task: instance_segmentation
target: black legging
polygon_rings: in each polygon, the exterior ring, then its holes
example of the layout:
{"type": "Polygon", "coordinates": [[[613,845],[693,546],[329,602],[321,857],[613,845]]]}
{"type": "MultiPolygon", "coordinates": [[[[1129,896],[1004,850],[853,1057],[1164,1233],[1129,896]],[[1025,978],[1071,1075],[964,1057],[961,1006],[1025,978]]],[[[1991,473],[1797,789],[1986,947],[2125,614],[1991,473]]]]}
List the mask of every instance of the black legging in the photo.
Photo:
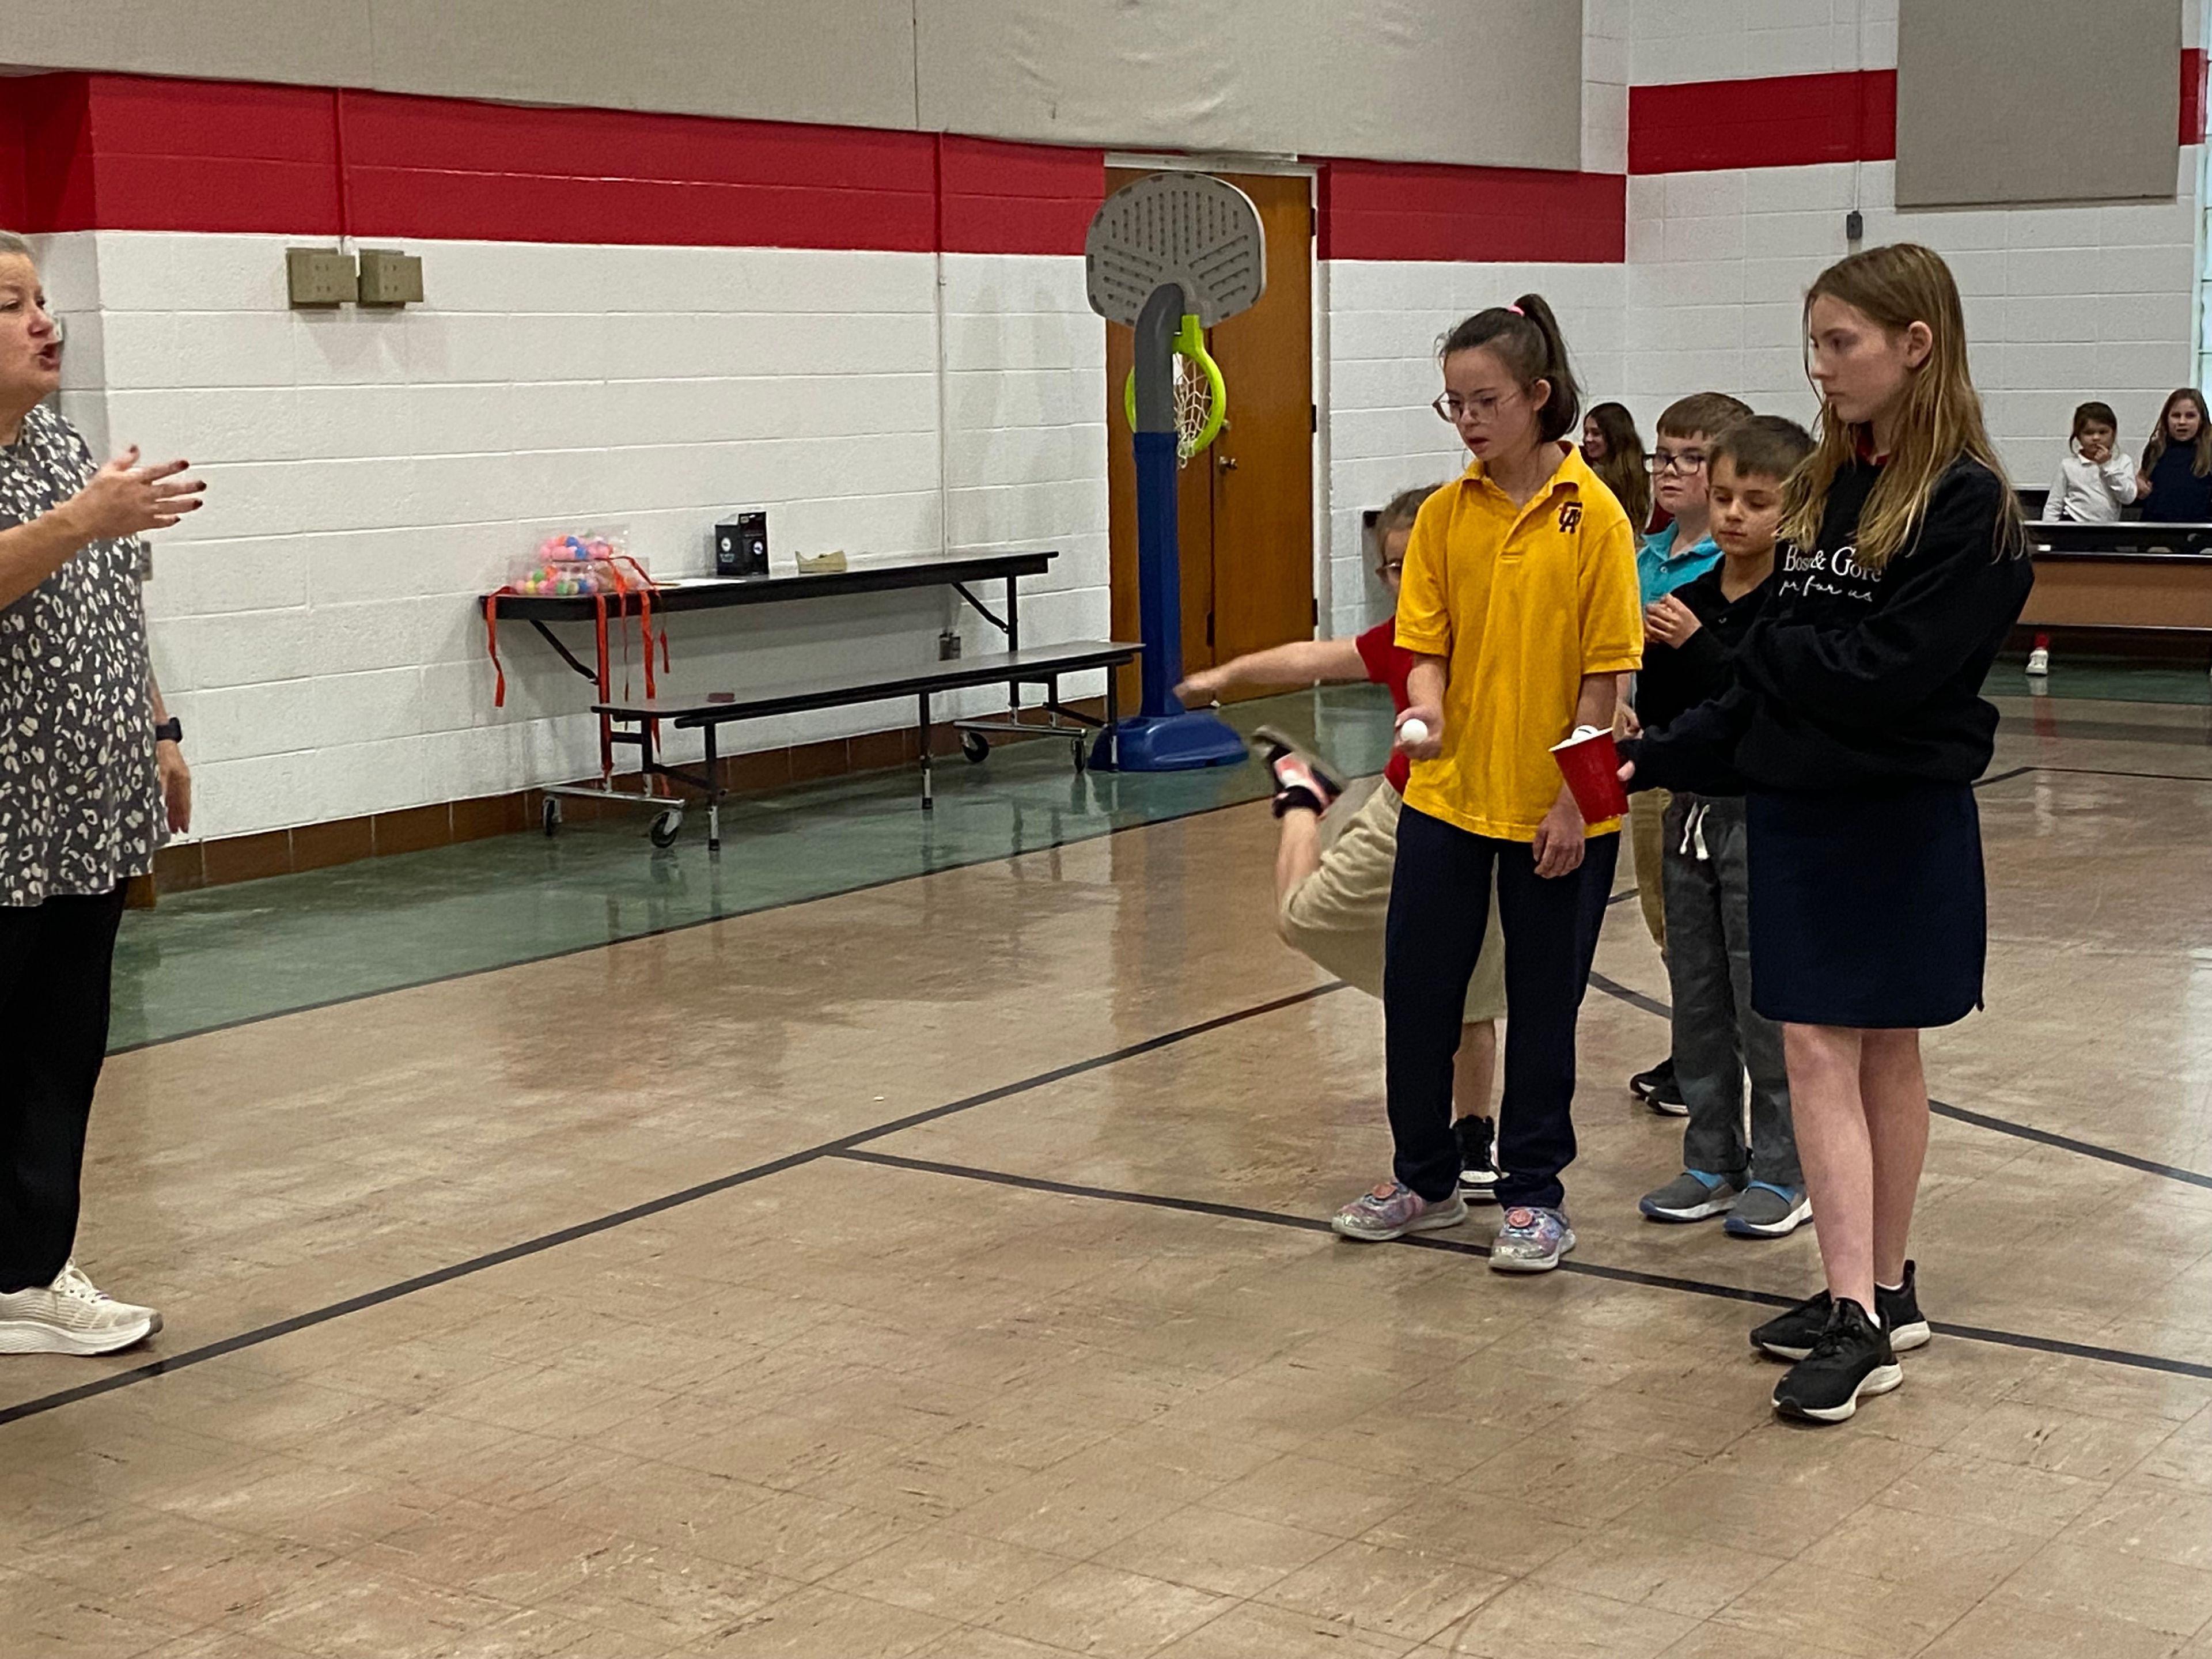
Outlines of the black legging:
{"type": "Polygon", "coordinates": [[[51,897],[36,907],[0,906],[0,1292],[46,1285],[58,1277],[72,1253],[79,1212],[79,1183],[88,1117],[106,1046],[113,949],[125,897],[121,886],[104,896],[51,897]]]}
{"type": "Polygon", "coordinates": [[[1396,1178],[1427,1200],[1446,1200],[1457,1188],[1461,1153],[1451,1127],[1453,1067],[1468,984],[1484,939],[1493,866],[1505,951],[1507,1027],[1497,1146],[1501,1204],[1560,1208],[1565,1196],[1559,1174],[1576,1156],[1571,1108],[1575,1085],[1577,1023],[1618,858],[1619,835],[1593,836],[1579,869],[1559,878],[1537,876],[1531,844],[1478,836],[1407,806],[1401,811],[1386,938],[1385,985],[1387,1085],[1396,1178]]]}

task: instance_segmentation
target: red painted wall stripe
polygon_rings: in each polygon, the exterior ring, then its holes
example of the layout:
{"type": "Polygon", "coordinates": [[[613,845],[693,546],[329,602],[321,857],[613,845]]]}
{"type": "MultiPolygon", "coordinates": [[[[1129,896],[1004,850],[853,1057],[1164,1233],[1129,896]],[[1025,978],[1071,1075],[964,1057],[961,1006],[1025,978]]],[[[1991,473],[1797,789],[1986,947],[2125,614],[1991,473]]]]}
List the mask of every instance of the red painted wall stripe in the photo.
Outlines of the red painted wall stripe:
{"type": "Polygon", "coordinates": [[[1649,173],[1793,166],[1893,159],[1895,152],[1896,71],[1885,70],[1657,86],[1638,86],[1630,88],[1629,172],[1649,173]]]}
{"type": "Polygon", "coordinates": [[[20,103],[12,100],[0,109],[0,227],[12,229],[27,223],[26,193],[26,167],[27,143],[24,112],[20,103]]]}
{"type": "Polygon", "coordinates": [[[1619,175],[1345,161],[1328,163],[1322,173],[1320,257],[1334,259],[1617,263],[1626,257],[1626,180],[1619,175]]]}
{"type": "MultiPolygon", "coordinates": [[[[32,230],[123,229],[526,241],[787,246],[1000,253],[1076,254],[1104,189],[1103,152],[939,135],[584,109],[546,109],[364,92],[68,73],[11,83],[27,92],[13,149],[0,121],[0,193],[18,152],[29,179],[18,216],[32,230]]],[[[1625,257],[1625,184],[1616,176],[1344,161],[1322,166],[1322,256],[1349,258],[1618,261],[1625,257]]]]}
{"type": "MultiPolygon", "coordinates": [[[[1651,173],[1796,166],[1895,158],[1896,70],[1884,70],[1631,88],[1629,172],[1651,173]]],[[[2191,47],[2181,53],[2179,143],[2186,145],[2204,141],[2208,108],[2206,51],[2191,47]]]]}
{"type": "MultiPolygon", "coordinates": [[[[23,156],[20,216],[32,230],[124,229],[510,240],[932,251],[939,240],[937,135],[596,110],[530,108],[372,93],[94,75],[60,75],[12,84],[31,88],[14,152],[0,123],[0,193],[15,150],[23,156]]],[[[945,140],[943,228],[948,252],[1073,253],[1103,193],[1103,152],[966,139],[945,140]]]]}

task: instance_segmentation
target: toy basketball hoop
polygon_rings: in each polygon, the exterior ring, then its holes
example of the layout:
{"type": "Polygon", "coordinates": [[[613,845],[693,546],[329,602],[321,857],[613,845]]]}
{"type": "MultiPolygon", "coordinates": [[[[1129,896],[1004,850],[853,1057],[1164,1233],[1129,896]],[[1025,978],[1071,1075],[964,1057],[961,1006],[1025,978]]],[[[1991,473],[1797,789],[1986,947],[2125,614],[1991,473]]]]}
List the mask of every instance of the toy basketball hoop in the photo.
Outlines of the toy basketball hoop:
{"type": "Polygon", "coordinates": [[[1086,288],[1091,305],[1102,317],[1135,331],[1134,364],[1126,396],[1135,459],[1143,695],[1142,710],[1099,744],[1100,763],[1140,770],[1172,769],[1241,761],[1243,741],[1216,715],[1185,712],[1171,693],[1182,675],[1176,470],[1218,434],[1227,404],[1219,372],[1206,352],[1202,331],[1250,308],[1265,291],[1265,240],[1258,213],[1249,198],[1227,181],[1206,174],[1164,173],[1138,179],[1107,198],[1085,234],[1086,288]]]}

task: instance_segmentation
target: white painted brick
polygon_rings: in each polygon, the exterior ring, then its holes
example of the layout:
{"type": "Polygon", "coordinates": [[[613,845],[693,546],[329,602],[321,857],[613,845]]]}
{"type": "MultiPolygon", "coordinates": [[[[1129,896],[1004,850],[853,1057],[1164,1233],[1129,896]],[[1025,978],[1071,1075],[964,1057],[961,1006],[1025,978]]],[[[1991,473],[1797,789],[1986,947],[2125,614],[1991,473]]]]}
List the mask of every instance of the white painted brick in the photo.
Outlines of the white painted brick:
{"type": "Polygon", "coordinates": [[[1724,216],[1669,218],[1665,224],[1664,256],[1668,260],[1740,260],[1745,256],[1747,243],[1747,220],[1741,214],[1724,216]]]}
{"type": "MultiPolygon", "coordinates": [[[[1836,55],[1837,38],[1824,15],[1820,21],[1781,27],[1755,28],[1747,32],[1743,44],[1748,74],[1757,76],[1793,76],[1820,73],[1852,66],[1848,56],[1839,62],[1836,55]]],[[[1848,53],[1851,44],[1847,36],[1842,44],[1848,53]]]]}
{"type": "Polygon", "coordinates": [[[2100,264],[2106,255],[2092,247],[2027,250],[2008,252],[2004,257],[2006,291],[2012,295],[2082,295],[2096,293],[2100,264]]]}
{"type": "Polygon", "coordinates": [[[2087,293],[2128,294],[2188,292],[2195,279],[2193,247],[2185,243],[2163,246],[2106,249],[2096,263],[2094,282],[2080,290],[2087,293]]]}
{"type": "Polygon", "coordinates": [[[2096,208],[2042,207],[2018,210],[2003,214],[2008,233],[2007,246],[2027,249],[2075,249],[2094,247],[2103,243],[2103,214],[2108,210],[2096,208]]]}
{"type": "Polygon", "coordinates": [[[149,617],[289,609],[304,605],[307,599],[307,565],[301,549],[288,538],[264,541],[167,542],[157,550],[158,580],[149,584],[144,592],[149,617]]]}
{"type": "Polygon", "coordinates": [[[1741,210],[1753,213],[1831,210],[1840,214],[1850,207],[1855,181],[1853,167],[1848,164],[1830,164],[1795,167],[1753,169],[1742,174],[1745,183],[1741,210]]]}

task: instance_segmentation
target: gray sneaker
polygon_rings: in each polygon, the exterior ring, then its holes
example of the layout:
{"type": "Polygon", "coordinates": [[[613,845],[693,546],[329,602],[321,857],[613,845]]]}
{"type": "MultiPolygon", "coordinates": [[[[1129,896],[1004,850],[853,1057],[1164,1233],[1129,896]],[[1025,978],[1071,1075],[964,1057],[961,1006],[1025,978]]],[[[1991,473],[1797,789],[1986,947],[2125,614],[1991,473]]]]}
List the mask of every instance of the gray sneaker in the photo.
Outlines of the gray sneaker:
{"type": "Polygon", "coordinates": [[[1561,1212],[1546,1207],[1517,1206],[1508,1211],[1492,1243],[1488,1265],[1495,1271],[1512,1273],[1540,1273],[1557,1268],[1565,1255],[1575,1249],[1576,1237],[1561,1212]]]}
{"type": "Polygon", "coordinates": [[[1723,1214],[1738,1204],[1743,1189],[1742,1177],[1686,1169],[1672,1182],[1643,1196],[1638,1207],[1647,1218],[1667,1223],[1694,1222],[1723,1214]]]}
{"type": "Polygon", "coordinates": [[[1764,1182],[1753,1182],[1745,1189],[1724,1224],[1724,1231],[1731,1236],[1741,1237],[1775,1238],[1787,1236],[1812,1218],[1810,1200],[1802,1189],[1788,1189],[1764,1182]]]}

